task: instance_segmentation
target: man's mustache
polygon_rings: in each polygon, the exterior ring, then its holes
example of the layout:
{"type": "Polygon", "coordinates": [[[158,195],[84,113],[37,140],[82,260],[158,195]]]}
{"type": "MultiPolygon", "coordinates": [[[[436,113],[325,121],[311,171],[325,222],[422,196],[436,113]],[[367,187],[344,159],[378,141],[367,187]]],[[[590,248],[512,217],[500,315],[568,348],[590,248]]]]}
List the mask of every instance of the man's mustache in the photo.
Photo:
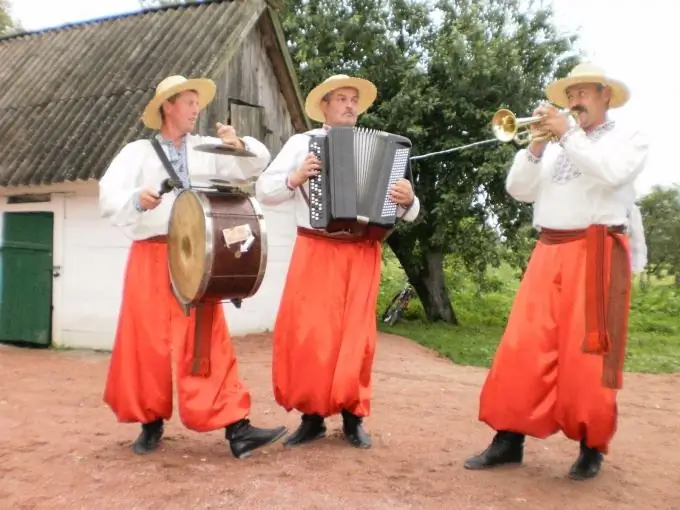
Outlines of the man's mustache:
{"type": "Polygon", "coordinates": [[[587,108],[581,105],[575,105],[571,110],[576,113],[587,113],[587,108]]]}

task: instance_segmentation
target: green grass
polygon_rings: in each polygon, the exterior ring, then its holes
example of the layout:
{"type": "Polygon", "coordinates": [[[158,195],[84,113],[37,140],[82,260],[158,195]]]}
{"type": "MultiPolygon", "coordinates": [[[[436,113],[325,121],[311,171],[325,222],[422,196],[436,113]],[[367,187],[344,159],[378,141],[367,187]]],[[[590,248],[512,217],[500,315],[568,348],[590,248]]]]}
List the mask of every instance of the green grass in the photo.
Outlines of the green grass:
{"type": "MultiPolygon", "coordinates": [[[[420,302],[416,299],[412,300],[404,318],[392,328],[380,323],[379,328],[383,331],[404,336],[435,350],[458,364],[486,367],[490,365],[505,325],[510,307],[519,283],[518,274],[507,266],[488,271],[486,287],[480,290],[461,267],[447,269],[446,279],[455,311],[460,322],[459,326],[427,322],[420,302]]],[[[625,370],[629,372],[660,373],[680,372],[680,289],[670,280],[655,280],[642,287],[637,280],[634,287],[625,370]]],[[[393,296],[405,282],[405,275],[390,253],[385,262],[377,312],[381,314],[393,296]]]]}

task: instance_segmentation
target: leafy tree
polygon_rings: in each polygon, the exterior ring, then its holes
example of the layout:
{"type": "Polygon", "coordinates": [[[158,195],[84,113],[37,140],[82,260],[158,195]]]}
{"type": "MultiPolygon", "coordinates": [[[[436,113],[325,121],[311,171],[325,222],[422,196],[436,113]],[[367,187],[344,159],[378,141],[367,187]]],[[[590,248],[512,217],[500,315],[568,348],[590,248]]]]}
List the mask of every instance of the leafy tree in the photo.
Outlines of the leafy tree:
{"type": "Polygon", "coordinates": [[[0,36],[10,35],[16,32],[21,30],[20,24],[13,19],[11,13],[11,6],[9,0],[0,0],[0,36]]]}
{"type": "Polygon", "coordinates": [[[516,229],[512,244],[503,246],[502,253],[502,257],[510,266],[519,270],[519,277],[522,279],[527,268],[530,257],[538,237],[538,233],[533,227],[532,223],[528,221],[522,224],[516,229]]]}
{"type": "Polygon", "coordinates": [[[647,194],[638,201],[643,221],[648,252],[648,261],[647,272],[658,277],[664,273],[675,276],[676,283],[680,283],[680,252],[677,248],[678,239],[680,239],[680,187],[676,185],[668,187],[656,186],[647,194]]]}
{"type": "MultiPolygon", "coordinates": [[[[371,110],[360,118],[359,124],[409,136],[414,144],[414,156],[492,137],[489,122],[497,108],[508,107],[522,116],[529,114],[543,97],[544,86],[554,77],[564,75],[574,64],[573,37],[560,36],[553,25],[551,8],[537,7],[518,0],[439,0],[435,4],[412,0],[286,0],[282,16],[289,49],[297,66],[303,94],[330,75],[342,73],[369,78],[376,84],[380,95],[371,110]]],[[[416,290],[429,320],[457,321],[442,274],[446,254],[455,253],[478,275],[490,264],[499,263],[499,240],[512,247],[519,227],[528,221],[530,208],[511,199],[504,190],[505,177],[514,152],[511,145],[482,147],[413,161],[415,188],[421,202],[421,216],[412,224],[403,223],[387,240],[416,290]]]]}

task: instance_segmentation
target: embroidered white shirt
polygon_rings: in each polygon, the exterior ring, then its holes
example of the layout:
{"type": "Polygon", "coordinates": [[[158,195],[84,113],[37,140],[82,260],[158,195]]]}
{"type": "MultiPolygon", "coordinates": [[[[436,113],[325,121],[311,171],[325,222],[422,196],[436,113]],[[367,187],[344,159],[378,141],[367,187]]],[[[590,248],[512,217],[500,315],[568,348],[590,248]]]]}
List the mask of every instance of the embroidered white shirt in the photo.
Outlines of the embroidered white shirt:
{"type": "MultiPolygon", "coordinates": [[[[134,241],[167,234],[171,209],[176,197],[175,193],[167,193],[163,195],[161,203],[154,209],[141,212],[135,206],[135,197],[143,188],[158,191],[163,180],[170,177],[148,139],[141,139],[125,145],[113,159],[99,183],[99,205],[102,216],[108,219],[134,241]]],[[[270,152],[263,143],[251,137],[241,137],[249,151],[254,153],[255,157],[245,158],[207,153],[194,150],[194,146],[206,143],[222,143],[219,138],[196,135],[188,135],[186,139],[188,171],[192,184],[206,186],[210,177],[218,177],[224,179],[246,179],[259,176],[271,159],[270,152]]]]}
{"type": "MultiPolygon", "coordinates": [[[[294,200],[295,206],[297,225],[304,228],[311,228],[309,220],[309,207],[300,189],[290,190],[287,185],[288,175],[296,170],[302,163],[309,152],[310,135],[324,133],[324,129],[320,128],[305,133],[293,135],[287,142],[273,161],[259,178],[256,184],[256,199],[265,205],[276,205],[289,200],[294,200]]],[[[407,212],[402,206],[397,206],[397,216],[406,221],[415,221],[421,208],[417,195],[412,206],[407,212]]],[[[302,186],[309,197],[309,184],[307,180],[302,186]]]]}
{"type": "MultiPolygon", "coordinates": [[[[587,134],[580,127],[570,131],[559,144],[549,144],[540,160],[533,157],[527,148],[520,150],[516,155],[507,177],[506,188],[509,194],[517,200],[533,204],[533,223],[535,228],[570,229],[585,228],[592,224],[619,225],[631,227],[630,216],[635,204],[635,180],[643,170],[647,160],[649,147],[646,137],[638,130],[610,121],[587,134]]],[[[630,231],[633,257],[646,252],[644,233],[641,238],[638,224],[630,231]]],[[[639,269],[641,262],[635,258],[632,267],[639,269]]]]}

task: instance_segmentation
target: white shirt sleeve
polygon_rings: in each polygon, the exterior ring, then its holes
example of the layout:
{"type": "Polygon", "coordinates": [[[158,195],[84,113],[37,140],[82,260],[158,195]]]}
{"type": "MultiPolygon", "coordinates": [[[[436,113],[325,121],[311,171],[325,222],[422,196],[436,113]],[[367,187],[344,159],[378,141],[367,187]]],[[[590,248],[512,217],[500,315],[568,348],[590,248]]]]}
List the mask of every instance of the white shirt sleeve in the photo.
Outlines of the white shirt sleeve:
{"type": "Polygon", "coordinates": [[[139,220],[143,213],[135,207],[137,196],[141,189],[140,185],[142,170],[140,154],[139,155],[140,146],[136,141],[123,147],[113,159],[99,183],[99,204],[101,215],[105,218],[109,218],[113,225],[121,227],[132,225],[139,220]]]}
{"type": "Polygon", "coordinates": [[[521,202],[532,203],[536,200],[540,184],[542,163],[541,159],[534,157],[526,148],[516,152],[513,162],[506,178],[506,190],[510,196],[521,202]]]}
{"type": "Polygon", "coordinates": [[[286,143],[268,167],[259,178],[256,184],[256,199],[262,203],[268,205],[276,205],[294,198],[295,194],[295,190],[289,188],[287,184],[288,175],[299,167],[306,156],[309,152],[308,148],[309,136],[302,134],[294,134],[286,143]]]}
{"type": "Polygon", "coordinates": [[[403,220],[407,222],[413,222],[418,217],[420,210],[420,203],[418,197],[414,195],[414,201],[410,208],[406,209],[400,205],[398,205],[397,210],[397,217],[399,217],[403,220]]]}

